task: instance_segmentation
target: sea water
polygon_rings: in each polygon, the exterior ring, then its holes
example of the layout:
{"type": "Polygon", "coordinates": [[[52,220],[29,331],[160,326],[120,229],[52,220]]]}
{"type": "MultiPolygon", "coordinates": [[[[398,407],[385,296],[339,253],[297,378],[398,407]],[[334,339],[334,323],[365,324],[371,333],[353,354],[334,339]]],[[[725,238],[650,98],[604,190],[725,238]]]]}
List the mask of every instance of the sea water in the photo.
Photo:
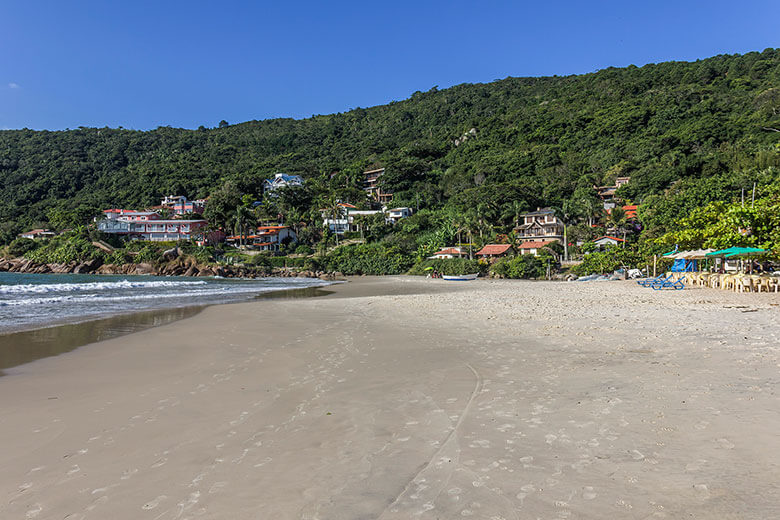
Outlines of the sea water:
{"type": "Polygon", "coordinates": [[[157,309],[175,308],[244,301],[270,291],[323,286],[329,283],[318,279],[295,278],[231,279],[113,275],[25,274],[0,272],[0,333],[35,329],[59,324],[86,321],[103,317],[157,309]]]}

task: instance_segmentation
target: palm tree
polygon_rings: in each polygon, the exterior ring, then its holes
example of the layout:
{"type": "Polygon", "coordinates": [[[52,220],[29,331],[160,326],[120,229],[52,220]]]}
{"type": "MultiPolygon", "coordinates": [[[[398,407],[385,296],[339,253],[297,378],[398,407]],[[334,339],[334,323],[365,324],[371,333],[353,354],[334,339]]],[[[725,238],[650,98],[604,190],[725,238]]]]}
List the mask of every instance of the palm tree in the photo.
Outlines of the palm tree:
{"type": "Polygon", "coordinates": [[[247,206],[240,206],[236,208],[235,215],[235,228],[239,236],[239,242],[241,246],[245,246],[245,241],[247,228],[247,224],[251,221],[252,216],[252,212],[247,206]]]}
{"type": "Polygon", "coordinates": [[[336,197],[335,193],[331,193],[329,197],[326,199],[321,200],[325,213],[332,219],[336,244],[338,246],[339,243],[338,238],[338,220],[342,219],[345,215],[345,209],[342,205],[341,201],[336,197]]]}
{"type": "Polygon", "coordinates": [[[612,209],[609,215],[608,221],[608,225],[614,228],[615,231],[618,232],[622,231],[623,235],[623,240],[622,247],[625,248],[625,241],[627,229],[627,225],[628,221],[626,213],[621,207],[617,206],[612,209]]]}
{"type": "Polygon", "coordinates": [[[577,211],[576,205],[569,200],[565,200],[561,207],[553,208],[556,215],[563,224],[563,233],[564,261],[568,261],[568,226],[574,222],[577,211]]]}

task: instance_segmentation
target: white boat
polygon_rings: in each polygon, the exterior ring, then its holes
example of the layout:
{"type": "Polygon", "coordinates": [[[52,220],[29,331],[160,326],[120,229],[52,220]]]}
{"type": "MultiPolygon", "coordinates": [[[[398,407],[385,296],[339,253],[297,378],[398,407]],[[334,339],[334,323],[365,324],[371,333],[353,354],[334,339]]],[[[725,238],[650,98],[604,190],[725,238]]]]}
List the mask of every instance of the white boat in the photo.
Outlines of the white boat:
{"type": "Polygon", "coordinates": [[[467,281],[474,280],[478,277],[479,273],[473,273],[475,274],[452,275],[442,275],[443,280],[456,281],[467,281]]]}

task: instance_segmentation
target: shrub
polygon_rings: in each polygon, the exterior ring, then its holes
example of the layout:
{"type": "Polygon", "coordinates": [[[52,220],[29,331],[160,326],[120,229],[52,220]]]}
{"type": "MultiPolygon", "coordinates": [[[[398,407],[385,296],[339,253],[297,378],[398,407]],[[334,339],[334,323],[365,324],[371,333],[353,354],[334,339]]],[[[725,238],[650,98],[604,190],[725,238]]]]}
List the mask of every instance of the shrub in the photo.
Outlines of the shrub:
{"type": "Polygon", "coordinates": [[[398,274],[406,272],[413,263],[411,256],[403,254],[399,248],[382,243],[374,243],[372,244],[355,244],[337,248],[328,255],[325,261],[328,270],[341,272],[345,274],[366,274],[375,275],[398,274]]]}
{"type": "Polygon", "coordinates": [[[409,274],[414,275],[425,275],[434,270],[441,274],[452,275],[467,274],[476,273],[485,274],[488,268],[488,264],[475,260],[471,260],[463,258],[454,258],[450,259],[427,259],[417,263],[409,270],[409,274]]]}
{"type": "Polygon", "coordinates": [[[294,249],[295,254],[304,255],[310,255],[314,253],[314,250],[309,246],[304,244],[300,244],[294,249]]]}
{"type": "Polygon", "coordinates": [[[39,247],[40,244],[33,240],[25,238],[16,238],[9,245],[7,250],[9,255],[14,257],[18,257],[22,256],[31,251],[39,247]]]}
{"type": "Polygon", "coordinates": [[[622,267],[626,267],[630,268],[640,266],[643,262],[643,257],[636,251],[632,249],[612,248],[606,250],[593,252],[585,255],[582,263],[572,268],[572,272],[580,276],[594,274],[610,273],[622,267]]]}
{"type": "Polygon", "coordinates": [[[548,263],[553,261],[552,255],[543,255],[537,256],[526,254],[500,260],[491,266],[490,271],[499,276],[504,278],[521,279],[535,279],[545,277],[548,263]]]}

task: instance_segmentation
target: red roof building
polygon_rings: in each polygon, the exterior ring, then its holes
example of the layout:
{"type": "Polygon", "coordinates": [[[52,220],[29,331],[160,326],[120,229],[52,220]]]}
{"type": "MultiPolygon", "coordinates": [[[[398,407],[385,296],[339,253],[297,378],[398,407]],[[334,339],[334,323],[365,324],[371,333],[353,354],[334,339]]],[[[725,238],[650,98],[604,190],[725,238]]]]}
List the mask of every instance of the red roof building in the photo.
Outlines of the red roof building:
{"type": "Polygon", "coordinates": [[[521,243],[518,247],[521,254],[530,254],[538,257],[538,253],[545,247],[558,240],[533,240],[531,241],[526,241],[521,243]]]}
{"type": "Polygon", "coordinates": [[[623,205],[622,208],[625,214],[627,219],[636,219],[637,217],[638,205],[623,205]]]}
{"type": "Polygon", "coordinates": [[[456,247],[449,247],[436,252],[432,258],[459,258],[467,255],[467,253],[460,248],[456,247]]]}
{"type": "Polygon", "coordinates": [[[493,258],[497,258],[505,256],[512,252],[512,246],[509,244],[488,244],[476,253],[477,256],[493,258]]]}

